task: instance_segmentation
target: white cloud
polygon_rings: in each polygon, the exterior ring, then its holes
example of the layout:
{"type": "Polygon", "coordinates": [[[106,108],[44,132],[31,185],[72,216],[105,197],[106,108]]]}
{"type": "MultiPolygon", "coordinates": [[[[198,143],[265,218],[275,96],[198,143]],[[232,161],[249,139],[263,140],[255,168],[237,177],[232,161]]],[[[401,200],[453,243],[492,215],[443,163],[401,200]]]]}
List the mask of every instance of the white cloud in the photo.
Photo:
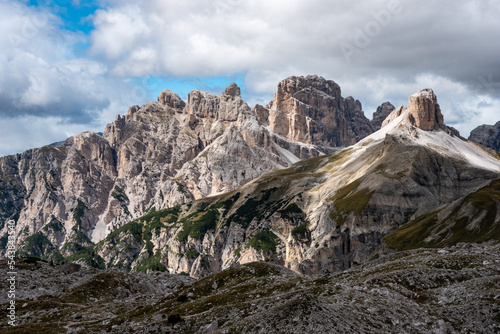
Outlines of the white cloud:
{"type": "Polygon", "coordinates": [[[3,138],[9,138],[9,141],[4,140],[0,141],[0,151],[4,155],[16,153],[20,153],[29,148],[34,148],[43,146],[55,142],[64,140],[69,137],[80,132],[91,130],[98,130],[90,128],[87,124],[75,124],[67,123],[60,117],[40,117],[29,115],[19,117],[3,119],[0,123],[0,132],[3,138]]]}
{"type": "Polygon", "coordinates": [[[250,93],[257,96],[272,95],[278,81],[289,75],[318,74],[341,83],[341,87],[371,107],[387,97],[405,98],[415,90],[429,86],[446,94],[440,100],[450,99],[449,105],[457,98],[478,93],[494,96],[500,96],[499,84],[488,87],[477,85],[479,75],[500,81],[500,68],[499,64],[500,44],[494,42],[500,32],[500,9],[494,1],[411,1],[385,0],[352,2],[317,0],[307,2],[295,0],[266,2],[233,0],[178,2],[174,1],[142,0],[120,2],[105,10],[97,11],[94,22],[96,29],[92,32],[93,52],[104,56],[115,73],[122,75],[149,75],[161,73],[178,76],[203,76],[247,73],[245,83],[250,93]],[[357,51],[347,57],[341,45],[352,45],[357,51]]]}
{"type": "Polygon", "coordinates": [[[103,115],[124,113],[130,105],[143,103],[151,98],[142,92],[142,85],[109,75],[108,65],[84,56],[77,56],[78,45],[87,41],[86,36],[82,33],[60,30],[61,21],[57,16],[44,9],[12,1],[0,1],[0,10],[2,17],[0,24],[0,89],[0,156],[22,151],[31,147],[43,145],[55,140],[63,140],[65,134],[89,129],[102,130],[105,124],[114,118],[105,119],[103,115]]]}
{"type": "Polygon", "coordinates": [[[77,45],[88,41],[84,34],[61,30],[59,17],[37,8],[26,6],[19,2],[2,0],[0,6],[4,18],[0,22],[0,116],[27,115],[49,116],[72,122],[89,123],[89,127],[111,121],[110,114],[124,113],[129,105],[143,103],[153,98],[150,82],[139,79],[152,77],[175,78],[243,75],[249,104],[266,104],[272,97],[278,82],[289,75],[319,74],[340,84],[344,96],[351,95],[362,101],[366,115],[370,117],[377,106],[388,100],[397,105],[407,103],[408,96],[418,89],[430,87],[435,90],[447,121],[467,135],[471,127],[484,123],[494,123],[499,119],[500,79],[500,44],[496,42],[500,29],[500,8],[494,0],[476,1],[469,0],[421,1],[376,0],[349,2],[337,0],[287,0],[265,1],[247,0],[185,1],[163,0],[101,0],[102,9],[98,10],[90,17],[95,28],[91,33],[89,54],[75,56],[77,45]],[[349,45],[354,52],[347,55],[344,45],[349,45]]]}

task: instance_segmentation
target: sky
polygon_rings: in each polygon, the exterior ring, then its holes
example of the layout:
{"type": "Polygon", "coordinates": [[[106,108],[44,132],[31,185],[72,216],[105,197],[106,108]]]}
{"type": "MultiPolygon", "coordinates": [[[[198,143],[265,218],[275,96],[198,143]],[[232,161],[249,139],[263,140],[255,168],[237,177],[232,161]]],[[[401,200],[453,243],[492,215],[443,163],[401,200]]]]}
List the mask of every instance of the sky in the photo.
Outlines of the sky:
{"type": "Polygon", "coordinates": [[[242,98],[252,107],[257,103],[265,105],[273,98],[278,82],[289,76],[315,74],[339,83],[344,97],[351,96],[361,101],[366,116],[370,119],[377,106],[388,100],[395,106],[407,104],[408,96],[420,89],[432,88],[436,94],[447,124],[457,128],[465,138],[478,125],[495,123],[500,120],[500,7],[497,0],[417,0],[371,0],[351,1],[329,0],[278,0],[268,1],[246,0],[119,0],[0,0],[0,156],[16,153],[64,139],[82,131],[100,131],[119,114],[125,114],[130,106],[154,101],[162,89],[169,88],[185,99],[190,90],[198,89],[219,94],[233,81],[242,88],[242,98]]]}

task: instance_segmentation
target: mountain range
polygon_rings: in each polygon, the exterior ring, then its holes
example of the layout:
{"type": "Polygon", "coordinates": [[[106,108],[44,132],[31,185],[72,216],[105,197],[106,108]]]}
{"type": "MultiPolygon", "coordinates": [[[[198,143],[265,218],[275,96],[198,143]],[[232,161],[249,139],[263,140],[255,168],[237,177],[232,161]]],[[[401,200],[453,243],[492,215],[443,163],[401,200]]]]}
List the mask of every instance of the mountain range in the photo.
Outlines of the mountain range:
{"type": "Polygon", "coordinates": [[[163,90],[156,101],[142,106],[132,106],[124,117],[118,114],[115,121],[107,125],[103,134],[88,132],[79,134],[64,141],[15,155],[0,158],[0,226],[5,234],[5,222],[13,218],[18,222],[19,244],[36,233],[46,249],[61,249],[63,256],[73,251],[64,252],[63,246],[74,241],[99,241],[109,232],[149,212],[232,190],[269,171],[287,167],[300,160],[329,153],[351,144],[373,132],[374,126],[363,114],[360,102],[350,97],[343,99],[338,84],[316,76],[287,78],[280,83],[274,100],[266,107],[258,105],[252,109],[240,98],[240,88],[233,83],[219,96],[195,90],[188,95],[186,102],[170,90],[163,90]]]}
{"type": "MultiPolygon", "coordinates": [[[[200,277],[240,264],[255,261],[269,261],[308,275],[341,271],[360,264],[387,248],[408,249],[414,246],[454,245],[468,236],[468,241],[499,240],[497,191],[500,163],[498,152],[462,138],[456,130],[445,125],[436,95],[428,88],[410,96],[407,106],[395,107],[387,102],[378,107],[371,122],[364,115],[360,102],[351,97],[343,98],[337,83],[317,76],[287,78],[279,83],[274,99],[265,107],[257,105],[252,109],[241,99],[239,86],[232,84],[219,96],[196,90],[188,94],[186,102],[170,90],[162,91],[156,102],[131,107],[127,113],[106,126],[102,136],[88,131],[58,143],[0,159],[2,196],[0,200],[2,224],[13,218],[17,221],[18,253],[56,261],[79,261],[91,266],[145,271],[160,270],[200,277]]],[[[489,145],[497,133],[488,127],[481,143],[489,145]]],[[[481,131],[477,129],[470,136],[476,139],[481,131]]],[[[1,242],[6,245],[6,226],[1,242]]]]}
{"type": "MultiPolygon", "coordinates": [[[[196,90],[188,94],[186,101],[168,89],[161,92],[156,102],[131,107],[125,115],[120,115],[100,133],[85,132],[56,143],[0,159],[0,250],[5,256],[8,221],[16,221],[17,269],[21,283],[17,293],[19,329],[0,326],[7,333],[106,333],[208,333],[354,332],[443,333],[468,332],[497,333],[500,328],[499,282],[500,200],[500,154],[498,146],[499,124],[481,126],[472,131],[468,141],[446,124],[433,89],[423,89],[409,96],[407,105],[396,107],[385,101],[368,121],[358,100],[342,97],[338,84],[317,76],[289,77],[279,83],[274,99],[268,105],[251,108],[241,99],[240,88],[232,83],[220,96],[196,90]]],[[[0,269],[7,275],[5,259],[0,269]]]]}

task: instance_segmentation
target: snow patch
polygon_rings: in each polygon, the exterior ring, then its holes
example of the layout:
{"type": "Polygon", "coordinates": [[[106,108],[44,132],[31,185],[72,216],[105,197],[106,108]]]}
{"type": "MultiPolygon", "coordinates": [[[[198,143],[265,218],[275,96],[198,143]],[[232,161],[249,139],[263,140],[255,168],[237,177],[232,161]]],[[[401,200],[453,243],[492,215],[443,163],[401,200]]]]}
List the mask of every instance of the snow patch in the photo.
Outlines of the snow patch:
{"type": "Polygon", "coordinates": [[[469,165],[494,172],[500,172],[500,161],[476,149],[465,141],[457,137],[452,136],[441,130],[435,131],[425,131],[418,129],[418,138],[412,138],[417,144],[424,145],[434,150],[443,155],[458,159],[467,162],[469,165]]]}
{"type": "Polygon", "coordinates": [[[463,161],[475,167],[496,172],[500,172],[500,161],[475,148],[460,138],[449,134],[442,130],[425,131],[413,126],[405,121],[406,112],[403,113],[380,130],[365,138],[352,147],[356,152],[355,156],[357,156],[368,148],[383,141],[388,134],[405,139],[409,145],[417,145],[424,146],[437,152],[443,155],[463,161]]]}
{"type": "Polygon", "coordinates": [[[109,230],[107,225],[101,220],[99,220],[94,229],[92,232],[91,240],[93,243],[97,243],[104,239],[109,233],[109,230]]]}
{"type": "Polygon", "coordinates": [[[292,153],[289,151],[285,149],[274,143],[275,146],[278,151],[292,164],[299,162],[300,161],[302,161],[292,153]]]}

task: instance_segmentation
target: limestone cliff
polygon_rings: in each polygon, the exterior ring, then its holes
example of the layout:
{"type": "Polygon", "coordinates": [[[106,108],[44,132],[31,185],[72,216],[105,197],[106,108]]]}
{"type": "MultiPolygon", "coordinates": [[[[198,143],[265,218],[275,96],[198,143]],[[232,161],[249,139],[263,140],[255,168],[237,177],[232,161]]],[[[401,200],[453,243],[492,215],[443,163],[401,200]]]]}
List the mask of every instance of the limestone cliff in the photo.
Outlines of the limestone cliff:
{"type": "Polygon", "coordinates": [[[342,98],[340,86],[332,81],[316,76],[309,76],[305,77],[290,77],[280,82],[274,98],[267,106],[268,111],[265,116],[259,119],[260,124],[267,124],[271,130],[279,135],[292,140],[303,142],[320,144],[324,146],[342,147],[351,145],[373,132],[370,122],[364,115],[361,109],[361,103],[351,97],[342,98]]]}

